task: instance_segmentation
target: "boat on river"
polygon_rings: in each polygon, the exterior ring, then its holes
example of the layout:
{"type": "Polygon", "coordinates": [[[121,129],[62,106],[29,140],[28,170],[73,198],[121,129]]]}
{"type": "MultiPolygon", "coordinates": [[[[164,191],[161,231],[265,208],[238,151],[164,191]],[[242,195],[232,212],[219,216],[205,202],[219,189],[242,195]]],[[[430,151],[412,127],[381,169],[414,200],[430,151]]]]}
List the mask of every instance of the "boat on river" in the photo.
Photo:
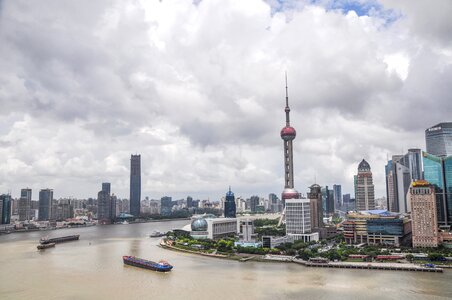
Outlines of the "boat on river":
{"type": "Polygon", "coordinates": [[[54,243],[48,243],[46,244],[39,244],[37,247],[38,250],[41,250],[53,247],[55,247],[56,244],[54,243]]]}
{"type": "Polygon", "coordinates": [[[161,237],[166,236],[167,233],[165,232],[161,232],[157,230],[158,231],[154,231],[148,236],[152,238],[157,237],[161,237]]]}
{"type": "Polygon", "coordinates": [[[59,243],[76,240],[79,240],[79,235],[72,235],[70,236],[66,236],[54,238],[50,238],[44,237],[40,239],[40,244],[59,243]]]}
{"type": "Polygon", "coordinates": [[[163,260],[156,262],[143,259],[135,257],[136,256],[123,256],[123,260],[124,264],[128,265],[142,268],[160,272],[169,272],[174,267],[171,265],[167,262],[163,260]]]}

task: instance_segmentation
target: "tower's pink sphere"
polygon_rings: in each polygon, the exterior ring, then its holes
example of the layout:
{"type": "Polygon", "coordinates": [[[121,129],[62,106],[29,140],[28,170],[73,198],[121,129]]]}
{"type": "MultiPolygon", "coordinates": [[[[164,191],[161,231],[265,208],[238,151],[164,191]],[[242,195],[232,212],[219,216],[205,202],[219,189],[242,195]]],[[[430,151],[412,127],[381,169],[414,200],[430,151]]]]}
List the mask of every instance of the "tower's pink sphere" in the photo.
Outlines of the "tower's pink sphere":
{"type": "Polygon", "coordinates": [[[281,136],[282,139],[288,141],[286,140],[291,140],[295,139],[296,135],[296,132],[294,128],[290,126],[285,126],[287,127],[282,128],[281,133],[280,132],[281,136]]]}

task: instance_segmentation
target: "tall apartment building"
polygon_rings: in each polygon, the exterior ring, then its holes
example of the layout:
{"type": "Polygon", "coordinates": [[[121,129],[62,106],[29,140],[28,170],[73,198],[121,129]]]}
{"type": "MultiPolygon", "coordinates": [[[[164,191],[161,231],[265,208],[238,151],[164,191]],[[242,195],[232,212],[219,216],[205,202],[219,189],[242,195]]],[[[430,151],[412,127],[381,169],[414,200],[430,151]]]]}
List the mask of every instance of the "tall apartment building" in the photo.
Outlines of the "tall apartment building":
{"type": "Polygon", "coordinates": [[[412,237],[413,247],[438,247],[438,241],[437,212],[436,206],[435,191],[434,186],[424,180],[420,180],[412,183],[409,190],[409,198],[411,207],[412,227],[412,237]]]}
{"type": "Polygon", "coordinates": [[[373,180],[372,174],[370,166],[367,161],[363,159],[360,163],[358,167],[358,173],[356,179],[356,196],[355,194],[356,202],[356,210],[371,210],[375,209],[375,200],[373,180]]]}
{"type": "Polygon", "coordinates": [[[0,196],[0,224],[10,224],[11,218],[11,196],[8,194],[3,194],[1,195],[0,196]]]}
{"type": "Polygon", "coordinates": [[[39,205],[38,220],[41,221],[46,221],[51,219],[52,217],[53,196],[53,190],[51,189],[41,189],[39,193],[39,205]]]}
{"type": "Polygon", "coordinates": [[[336,207],[341,207],[343,205],[342,194],[341,185],[334,184],[333,187],[333,189],[334,203],[336,207]]]}
{"type": "Polygon", "coordinates": [[[321,189],[320,185],[316,184],[314,184],[310,186],[310,191],[308,194],[308,199],[310,200],[311,220],[311,226],[312,230],[314,230],[323,227],[323,217],[322,196],[321,189]]]}
{"type": "Polygon", "coordinates": [[[136,217],[140,216],[141,198],[141,155],[131,155],[131,161],[130,159],[131,164],[130,173],[130,213],[136,217]]]}
{"type": "Polygon", "coordinates": [[[31,212],[31,208],[32,190],[28,188],[21,190],[21,195],[19,201],[19,209],[18,207],[19,215],[19,221],[23,221],[30,220],[32,219],[31,212]]]}

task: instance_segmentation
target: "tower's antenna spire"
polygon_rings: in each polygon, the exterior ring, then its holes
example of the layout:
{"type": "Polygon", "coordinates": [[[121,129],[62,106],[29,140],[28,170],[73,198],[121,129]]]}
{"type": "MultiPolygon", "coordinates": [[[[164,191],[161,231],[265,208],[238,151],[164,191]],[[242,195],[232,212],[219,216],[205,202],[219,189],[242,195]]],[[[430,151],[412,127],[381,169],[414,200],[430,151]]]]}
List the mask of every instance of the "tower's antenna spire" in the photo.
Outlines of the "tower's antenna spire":
{"type": "Polygon", "coordinates": [[[285,109],[286,115],[286,126],[290,126],[290,119],[289,115],[290,111],[288,100],[288,92],[287,75],[287,71],[285,72],[286,94],[286,105],[285,109]]]}

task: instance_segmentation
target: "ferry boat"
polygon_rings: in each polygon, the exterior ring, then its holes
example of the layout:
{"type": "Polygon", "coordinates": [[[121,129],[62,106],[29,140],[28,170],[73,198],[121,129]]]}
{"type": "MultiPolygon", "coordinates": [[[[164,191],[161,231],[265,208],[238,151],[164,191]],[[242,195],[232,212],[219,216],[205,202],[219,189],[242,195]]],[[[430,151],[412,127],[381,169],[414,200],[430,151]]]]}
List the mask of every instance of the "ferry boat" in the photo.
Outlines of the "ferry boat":
{"type": "Polygon", "coordinates": [[[68,241],[79,240],[79,235],[73,235],[69,236],[66,236],[54,238],[49,238],[45,237],[40,239],[40,244],[58,243],[64,242],[68,241]]]}
{"type": "Polygon", "coordinates": [[[37,249],[40,250],[46,249],[48,248],[55,247],[56,244],[54,243],[49,243],[45,244],[41,244],[37,246],[37,249]]]}
{"type": "Polygon", "coordinates": [[[152,238],[157,237],[162,237],[166,235],[168,233],[164,232],[161,232],[157,230],[158,231],[154,231],[148,236],[152,238]]]}
{"type": "Polygon", "coordinates": [[[135,257],[136,256],[123,256],[123,260],[124,264],[133,266],[147,269],[160,272],[169,272],[174,267],[171,265],[167,262],[162,260],[157,263],[152,261],[147,260],[135,257]]]}

